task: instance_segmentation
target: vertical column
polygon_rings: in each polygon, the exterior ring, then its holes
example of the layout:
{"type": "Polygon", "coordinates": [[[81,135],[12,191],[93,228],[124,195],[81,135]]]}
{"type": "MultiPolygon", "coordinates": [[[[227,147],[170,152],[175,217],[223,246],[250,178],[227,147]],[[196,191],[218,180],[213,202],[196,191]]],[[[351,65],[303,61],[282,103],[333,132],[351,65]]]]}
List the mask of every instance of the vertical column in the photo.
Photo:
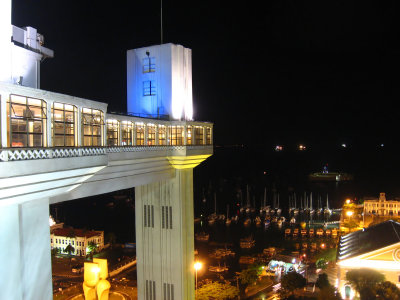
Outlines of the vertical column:
{"type": "Polygon", "coordinates": [[[137,275],[138,279],[138,299],[170,299],[179,300],[194,299],[194,272],[193,268],[194,258],[194,223],[193,200],[193,168],[175,170],[175,178],[145,185],[135,188],[136,212],[137,275]],[[154,294],[158,297],[151,298],[154,294]]]}
{"type": "Polygon", "coordinates": [[[12,0],[2,0],[0,3],[0,50],[1,48],[0,55],[0,81],[11,83],[12,82],[11,73],[12,75],[11,66],[11,60],[12,56],[11,52],[12,46],[11,41],[12,33],[11,18],[12,8],[11,10],[12,4],[12,0]]]}
{"type": "Polygon", "coordinates": [[[0,256],[2,260],[0,271],[0,282],[2,282],[0,292],[0,299],[52,299],[52,283],[51,264],[49,218],[49,203],[48,199],[41,199],[21,204],[14,204],[0,208],[0,246],[0,256]]]}

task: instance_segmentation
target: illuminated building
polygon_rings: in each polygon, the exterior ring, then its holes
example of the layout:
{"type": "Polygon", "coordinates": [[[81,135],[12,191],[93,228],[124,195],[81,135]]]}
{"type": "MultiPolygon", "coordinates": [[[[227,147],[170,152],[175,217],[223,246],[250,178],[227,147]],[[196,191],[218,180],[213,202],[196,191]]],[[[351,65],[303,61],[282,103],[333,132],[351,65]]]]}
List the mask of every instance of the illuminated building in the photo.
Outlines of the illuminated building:
{"type": "MultiPolygon", "coordinates": [[[[10,67],[9,60],[15,45],[10,39],[17,40],[11,25],[11,0],[0,1],[0,136],[0,246],[0,255],[3,259],[0,270],[0,299],[52,299],[51,253],[49,223],[49,204],[58,203],[135,187],[135,207],[138,299],[150,299],[150,294],[165,299],[194,299],[195,274],[194,263],[193,168],[213,154],[213,123],[192,121],[191,68],[190,50],[180,46],[166,45],[174,51],[186,53],[178,56],[185,60],[179,70],[174,67],[171,72],[157,74],[172,82],[170,88],[171,98],[164,98],[155,106],[147,103],[131,106],[133,101],[142,101],[129,97],[128,108],[138,116],[107,113],[107,104],[95,101],[39,89],[39,72],[14,73],[14,70],[33,70],[36,55],[45,55],[46,51],[40,43],[40,36],[36,35],[36,47],[26,45],[20,49],[34,51],[34,57],[28,65],[23,58],[10,67]],[[170,119],[154,118],[162,114],[170,115],[170,119]]],[[[142,81],[136,88],[152,97],[154,85],[144,85],[142,81]]],[[[151,63],[148,71],[142,59],[139,69],[128,69],[128,73],[137,70],[141,74],[153,73],[151,63]]],[[[175,56],[171,56],[169,64],[175,66],[175,56]]],[[[155,48],[149,47],[149,58],[155,48]]]]}
{"type": "Polygon", "coordinates": [[[69,253],[64,249],[70,244],[74,249],[74,251],[70,253],[73,255],[80,256],[86,256],[89,252],[89,243],[94,243],[97,247],[97,251],[101,251],[104,247],[104,231],[85,230],[81,229],[64,228],[56,225],[50,229],[50,237],[51,249],[58,248],[61,254],[65,254],[69,253]]]}
{"type": "Polygon", "coordinates": [[[385,194],[386,193],[380,193],[379,199],[366,199],[364,202],[364,214],[367,215],[388,216],[388,217],[393,216],[400,216],[400,201],[394,200],[387,200],[385,194]]]}
{"type": "Polygon", "coordinates": [[[339,284],[338,288],[341,293],[343,298],[354,298],[355,292],[350,285],[347,284],[345,278],[347,271],[354,269],[365,268],[369,268],[374,269],[385,275],[386,280],[390,281],[400,287],[400,223],[391,220],[342,236],[340,239],[338,250],[337,264],[339,267],[338,275],[339,279],[339,284]]]}
{"type": "Polygon", "coordinates": [[[180,45],[168,44],[161,44],[127,51],[127,82],[128,112],[137,114],[143,116],[167,116],[175,120],[183,119],[188,120],[192,120],[192,59],[191,50],[180,45]]]}

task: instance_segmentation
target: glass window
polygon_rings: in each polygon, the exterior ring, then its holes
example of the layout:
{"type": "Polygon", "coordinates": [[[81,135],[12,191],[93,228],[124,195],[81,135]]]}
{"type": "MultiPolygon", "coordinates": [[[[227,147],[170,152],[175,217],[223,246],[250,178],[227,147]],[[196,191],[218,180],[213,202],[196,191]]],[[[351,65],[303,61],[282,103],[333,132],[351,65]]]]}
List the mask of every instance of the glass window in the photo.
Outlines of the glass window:
{"type": "Polygon", "coordinates": [[[159,125],[158,128],[158,145],[166,145],[166,126],[164,125],[159,125]]]}
{"type": "Polygon", "coordinates": [[[210,127],[206,127],[206,143],[207,145],[211,145],[212,144],[211,129],[210,127]]]}
{"type": "Polygon", "coordinates": [[[143,146],[144,144],[144,124],[142,123],[136,123],[136,145],[139,146],[143,146]]]}
{"type": "Polygon", "coordinates": [[[122,121],[121,126],[121,132],[122,146],[131,146],[132,144],[132,139],[133,123],[129,121],[122,121]]]}
{"type": "Polygon", "coordinates": [[[183,126],[169,126],[169,145],[183,145],[183,126]]]}
{"type": "Polygon", "coordinates": [[[52,110],[52,127],[53,147],[61,147],[76,146],[76,118],[77,108],[72,105],[60,103],[53,103],[52,110]]]}
{"type": "Polygon", "coordinates": [[[156,61],[155,57],[147,57],[143,59],[143,73],[146,73],[155,72],[155,65],[156,61]]]}
{"type": "Polygon", "coordinates": [[[204,132],[203,127],[197,126],[195,128],[195,133],[196,145],[204,145],[204,132]]]}
{"type": "Polygon", "coordinates": [[[147,124],[147,145],[152,146],[150,145],[155,145],[156,127],[154,124],[147,124]]]}
{"type": "Polygon", "coordinates": [[[117,120],[107,120],[107,145],[110,146],[119,146],[119,121],[117,120]]]}
{"type": "Polygon", "coordinates": [[[156,95],[156,85],[154,80],[148,80],[143,82],[143,96],[151,96],[156,95]]]}
{"type": "Polygon", "coordinates": [[[8,120],[7,125],[9,140],[8,147],[45,147],[47,142],[46,137],[46,127],[47,117],[46,113],[47,105],[44,100],[15,95],[10,95],[10,99],[7,106],[7,112],[8,120]]]}
{"type": "Polygon", "coordinates": [[[102,136],[104,125],[104,121],[103,112],[99,110],[92,109],[86,108],[82,108],[82,114],[83,146],[102,146],[103,144],[102,140],[103,134],[102,136]]]}
{"type": "Polygon", "coordinates": [[[188,127],[187,125],[187,133],[186,131],[187,137],[187,145],[191,145],[193,144],[192,140],[193,134],[193,128],[190,124],[188,127]]]}

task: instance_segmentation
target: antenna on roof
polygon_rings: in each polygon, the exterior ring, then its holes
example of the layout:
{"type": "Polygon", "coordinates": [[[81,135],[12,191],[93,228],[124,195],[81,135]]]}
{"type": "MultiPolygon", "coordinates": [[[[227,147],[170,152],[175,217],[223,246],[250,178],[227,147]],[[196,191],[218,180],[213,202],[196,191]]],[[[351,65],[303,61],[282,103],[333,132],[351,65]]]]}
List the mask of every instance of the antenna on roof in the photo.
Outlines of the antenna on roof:
{"type": "Polygon", "coordinates": [[[161,21],[160,19],[161,30],[160,34],[161,36],[161,43],[159,44],[163,44],[163,9],[162,0],[160,0],[161,5],[160,9],[161,13],[160,17],[161,21]]]}

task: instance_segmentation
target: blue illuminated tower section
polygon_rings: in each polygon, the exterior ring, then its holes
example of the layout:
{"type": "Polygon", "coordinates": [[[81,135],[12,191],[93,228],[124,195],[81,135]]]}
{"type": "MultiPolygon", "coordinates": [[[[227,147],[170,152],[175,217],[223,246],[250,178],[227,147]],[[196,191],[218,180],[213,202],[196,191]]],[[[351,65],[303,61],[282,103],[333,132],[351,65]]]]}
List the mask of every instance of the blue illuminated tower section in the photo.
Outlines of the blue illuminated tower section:
{"type": "Polygon", "coordinates": [[[191,50],[182,46],[169,43],[129,50],[127,52],[127,108],[129,113],[141,116],[154,117],[167,117],[172,120],[192,120],[192,71],[191,50]]]}

